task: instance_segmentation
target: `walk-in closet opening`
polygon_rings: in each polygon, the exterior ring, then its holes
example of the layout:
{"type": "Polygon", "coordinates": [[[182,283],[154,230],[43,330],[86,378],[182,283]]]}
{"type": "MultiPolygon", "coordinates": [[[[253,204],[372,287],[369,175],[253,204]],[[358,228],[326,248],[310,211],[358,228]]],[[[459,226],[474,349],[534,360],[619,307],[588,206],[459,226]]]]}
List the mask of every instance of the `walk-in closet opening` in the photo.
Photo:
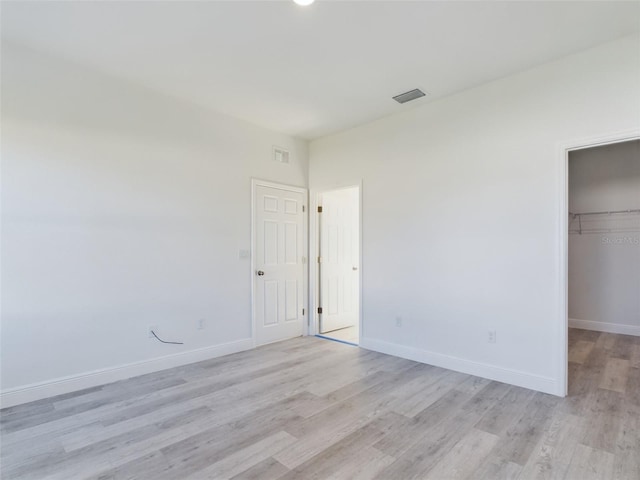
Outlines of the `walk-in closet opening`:
{"type": "Polygon", "coordinates": [[[640,335],[640,139],[576,150],[568,153],[568,208],[569,212],[568,263],[569,369],[569,393],[571,394],[572,377],[588,371],[591,359],[601,351],[605,351],[613,357],[606,367],[619,369],[622,382],[632,353],[626,346],[635,344],[634,336],[640,335]]]}

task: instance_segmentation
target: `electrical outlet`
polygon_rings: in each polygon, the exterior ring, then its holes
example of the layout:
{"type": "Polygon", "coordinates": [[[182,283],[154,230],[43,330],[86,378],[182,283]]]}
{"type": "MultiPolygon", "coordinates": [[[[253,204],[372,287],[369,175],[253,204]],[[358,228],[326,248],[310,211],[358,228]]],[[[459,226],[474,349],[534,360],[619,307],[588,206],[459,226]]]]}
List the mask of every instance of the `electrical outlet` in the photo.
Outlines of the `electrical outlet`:
{"type": "Polygon", "coordinates": [[[197,328],[198,330],[202,330],[205,329],[205,319],[203,318],[198,320],[197,328]]]}
{"type": "Polygon", "coordinates": [[[148,327],[148,337],[151,338],[155,338],[152,332],[156,332],[156,335],[158,330],[157,326],[153,325],[148,327]]]}
{"type": "Polygon", "coordinates": [[[489,330],[487,339],[488,343],[496,343],[496,331],[494,330],[489,330]]]}
{"type": "Polygon", "coordinates": [[[396,316],[395,320],[396,324],[396,327],[402,327],[402,317],[398,316],[396,316]]]}

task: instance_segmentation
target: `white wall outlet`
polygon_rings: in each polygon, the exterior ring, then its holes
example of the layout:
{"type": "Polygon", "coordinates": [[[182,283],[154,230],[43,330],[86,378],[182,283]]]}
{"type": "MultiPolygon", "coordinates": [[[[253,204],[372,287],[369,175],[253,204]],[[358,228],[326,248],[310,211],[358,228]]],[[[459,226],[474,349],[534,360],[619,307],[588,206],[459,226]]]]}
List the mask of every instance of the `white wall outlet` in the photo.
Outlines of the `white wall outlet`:
{"type": "Polygon", "coordinates": [[[496,343],[496,330],[489,330],[487,339],[488,343],[496,343]]]}
{"type": "Polygon", "coordinates": [[[402,327],[402,317],[398,316],[397,315],[395,319],[396,327],[402,327]]]}
{"type": "Polygon", "coordinates": [[[158,331],[158,327],[154,325],[152,325],[148,327],[148,337],[151,338],[155,338],[152,332],[156,332],[156,335],[158,331]]]}
{"type": "Polygon", "coordinates": [[[197,328],[198,330],[202,330],[205,329],[205,320],[206,319],[202,318],[198,320],[197,328]]]}

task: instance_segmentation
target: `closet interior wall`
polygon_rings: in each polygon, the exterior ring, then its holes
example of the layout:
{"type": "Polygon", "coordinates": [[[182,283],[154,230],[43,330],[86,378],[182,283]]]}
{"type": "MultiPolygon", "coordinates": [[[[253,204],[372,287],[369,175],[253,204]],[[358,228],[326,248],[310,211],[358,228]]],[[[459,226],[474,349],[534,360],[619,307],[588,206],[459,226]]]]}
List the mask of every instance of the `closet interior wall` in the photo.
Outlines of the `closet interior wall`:
{"type": "Polygon", "coordinates": [[[632,141],[570,152],[569,163],[569,310],[570,325],[583,328],[629,334],[640,335],[640,239],[640,140],[632,141]]]}

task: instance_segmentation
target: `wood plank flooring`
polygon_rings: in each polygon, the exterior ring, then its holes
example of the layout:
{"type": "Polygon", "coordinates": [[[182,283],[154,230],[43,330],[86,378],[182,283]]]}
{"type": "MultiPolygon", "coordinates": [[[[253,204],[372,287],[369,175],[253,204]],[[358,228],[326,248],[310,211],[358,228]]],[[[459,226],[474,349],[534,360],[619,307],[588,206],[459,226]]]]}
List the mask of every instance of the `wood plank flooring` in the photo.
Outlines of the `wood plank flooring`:
{"type": "Polygon", "coordinates": [[[1,471],[3,479],[233,479],[237,480],[350,479],[402,480],[407,479],[599,479],[640,480],[640,338],[572,329],[570,333],[570,395],[564,399],[312,337],[300,338],[233,355],[2,410],[1,417],[1,471]]]}

